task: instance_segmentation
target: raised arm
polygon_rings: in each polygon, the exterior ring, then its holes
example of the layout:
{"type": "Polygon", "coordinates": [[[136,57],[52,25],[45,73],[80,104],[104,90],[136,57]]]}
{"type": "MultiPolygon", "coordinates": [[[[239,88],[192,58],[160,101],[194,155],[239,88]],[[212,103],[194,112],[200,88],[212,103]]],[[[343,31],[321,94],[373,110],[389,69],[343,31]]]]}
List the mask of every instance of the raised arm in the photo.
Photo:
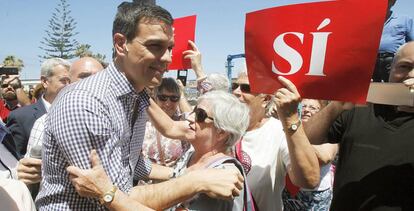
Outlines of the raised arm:
{"type": "Polygon", "coordinates": [[[351,103],[346,103],[334,101],[330,103],[323,109],[317,113],[312,116],[304,125],[304,129],[308,138],[311,143],[316,145],[328,142],[327,141],[327,136],[329,129],[333,123],[337,118],[344,110],[351,109],[354,105],[351,103]]]}
{"type": "Polygon", "coordinates": [[[196,79],[199,80],[203,78],[205,78],[206,75],[205,74],[202,65],[202,57],[201,53],[195,43],[190,40],[188,42],[192,48],[192,50],[187,50],[183,52],[184,58],[186,59],[190,59],[191,61],[191,66],[196,75],[196,79]]]}
{"type": "Polygon", "coordinates": [[[275,101],[279,118],[281,121],[285,132],[290,160],[290,165],[287,166],[287,170],[290,178],[295,185],[306,188],[313,188],[319,183],[320,173],[319,165],[314,148],[311,145],[303,129],[298,112],[298,105],[301,99],[299,94],[294,84],[284,77],[279,76],[279,81],[285,87],[278,90],[275,94],[275,101]]]}
{"type": "Polygon", "coordinates": [[[189,123],[186,121],[174,121],[150,98],[150,105],[147,110],[148,115],[156,129],[164,136],[172,139],[185,140],[190,140],[194,139],[194,131],[189,127],[189,123]]]}
{"type": "Polygon", "coordinates": [[[176,79],[177,83],[180,89],[180,94],[181,96],[179,102],[179,107],[181,112],[190,112],[192,111],[192,107],[191,106],[188,102],[185,96],[185,88],[181,81],[181,80],[176,79]]]}

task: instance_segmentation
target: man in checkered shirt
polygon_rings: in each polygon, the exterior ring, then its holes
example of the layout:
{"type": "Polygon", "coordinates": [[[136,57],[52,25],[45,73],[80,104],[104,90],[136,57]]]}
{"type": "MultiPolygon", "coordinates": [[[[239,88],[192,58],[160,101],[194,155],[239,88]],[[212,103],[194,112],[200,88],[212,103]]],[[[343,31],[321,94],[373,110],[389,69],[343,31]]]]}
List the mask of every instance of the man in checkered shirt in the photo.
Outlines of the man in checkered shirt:
{"type": "MultiPolygon", "coordinates": [[[[134,179],[154,178],[167,179],[171,171],[152,164],[140,155],[146,122],[148,113],[154,124],[165,136],[177,139],[191,139],[195,135],[186,122],[175,123],[151,100],[145,90],[146,86],[156,86],[160,84],[163,74],[171,61],[171,51],[174,44],[172,24],[173,20],[169,12],[158,6],[146,6],[125,2],[118,7],[118,12],[113,23],[113,42],[116,55],[112,64],[105,70],[68,87],[62,90],[50,111],[46,121],[43,145],[42,173],[43,177],[41,190],[36,200],[36,204],[40,210],[105,210],[104,206],[96,200],[79,196],[70,182],[65,167],[72,165],[85,169],[90,169],[89,154],[92,149],[96,149],[104,168],[114,184],[114,188],[110,188],[108,192],[122,191],[128,193],[132,187],[134,179]]],[[[213,193],[220,197],[230,197],[233,189],[237,195],[236,187],[241,181],[231,181],[231,185],[214,183],[209,185],[203,180],[213,180],[229,174],[223,170],[217,170],[208,178],[209,169],[199,174],[200,180],[183,177],[155,187],[149,186],[148,190],[143,192],[144,195],[160,197],[162,203],[175,203],[179,200],[191,197],[198,191],[213,193]],[[201,189],[197,183],[189,187],[181,184],[189,181],[205,184],[201,189]],[[224,192],[224,187],[231,187],[224,192]]],[[[112,201],[105,201],[105,206],[112,201]]]]}

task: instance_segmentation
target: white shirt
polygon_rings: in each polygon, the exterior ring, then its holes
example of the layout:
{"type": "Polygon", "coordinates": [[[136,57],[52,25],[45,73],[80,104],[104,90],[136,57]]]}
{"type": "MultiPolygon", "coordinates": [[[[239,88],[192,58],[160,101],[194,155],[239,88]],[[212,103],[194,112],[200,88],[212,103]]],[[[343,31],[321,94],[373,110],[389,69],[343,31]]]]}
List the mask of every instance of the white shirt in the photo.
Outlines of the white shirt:
{"type": "Polygon", "coordinates": [[[30,134],[28,142],[27,149],[25,156],[26,157],[30,157],[30,151],[32,147],[37,145],[42,146],[42,142],[44,134],[45,121],[47,116],[47,113],[46,113],[43,115],[35,121],[31,131],[30,134]]]}
{"type": "Polygon", "coordinates": [[[275,118],[271,118],[260,127],[260,128],[247,132],[243,138],[242,145],[242,150],[250,156],[251,162],[251,169],[247,176],[249,187],[251,188],[253,196],[260,210],[279,211],[283,210],[283,205],[281,195],[283,189],[285,185],[286,168],[290,163],[289,153],[285,136],[281,122],[275,118]]]}
{"type": "Polygon", "coordinates": [[[36,209],[33,201],[29,191],[25,184],[21,181],[8,179],[0,178],[0,189],[3,191],[0,191],[0,200],[1,210],[14,211],[36,211],[36,209]]]}
{"type": "Polygon", "coordinates": [[[45,106],[46,112],[49,112],[50,106],[51,108],[51,103],[50,103],[44,99],[44,95],[42,95],[41,98],[41,100],[44,106],[45,106]]]}

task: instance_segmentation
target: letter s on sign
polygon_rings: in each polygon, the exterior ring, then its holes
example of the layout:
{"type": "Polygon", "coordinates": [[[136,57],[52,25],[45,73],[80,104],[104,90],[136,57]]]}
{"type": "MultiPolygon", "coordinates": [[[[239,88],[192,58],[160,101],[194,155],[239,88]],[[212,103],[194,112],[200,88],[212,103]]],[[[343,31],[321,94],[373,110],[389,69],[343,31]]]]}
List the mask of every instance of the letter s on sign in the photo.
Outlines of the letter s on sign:
{"type": "Polygon", "coordinates": [[[303,64],[303,60],[302,57],[299,52],[298,52],[287,44],[284,40],[284,38],[287,34],[291,34],[294,35],[299,38],[302,44],[304,39],[304,34],[296,32],[287,32],[278,36],[274,41],[273,47],[276,53],[289,62],[289,63],[291,67],[290,71],[285,73],[284,72],[280,72],[275,66],[273,60],[272,63],[272,72],[273,72],[279,75],[289,75],[294,74],[300,70],[303,64]]]}

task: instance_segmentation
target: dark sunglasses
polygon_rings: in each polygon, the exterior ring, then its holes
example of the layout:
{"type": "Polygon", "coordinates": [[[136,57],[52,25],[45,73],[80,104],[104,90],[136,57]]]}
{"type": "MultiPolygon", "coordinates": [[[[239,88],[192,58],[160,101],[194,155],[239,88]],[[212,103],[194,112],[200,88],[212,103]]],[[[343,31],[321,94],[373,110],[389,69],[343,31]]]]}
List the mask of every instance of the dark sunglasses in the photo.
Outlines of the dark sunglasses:
{"type": "Polygon", "coordinates": [[[250,93],[250,85],[248,84],[242,84],[236,83],[232,83],[232,89],[233,91],[237,89],[239,86],[240,88],[240,90],[245,93],[250,93]]]}
{"type": "Polygon", "coordinates": [[[198,108],[196,107],[198,106],[194,107],[194,109],[192,113],[196,114],[195,115],[195,121],[199,123],[204,123],[207,118],[213,120],[214,120],[213,118],[208,116],[206,111],[204,109],[198,108]]]}
{"type": "Polygon", "coordinates": [[[1,88],[5,88],[9,87],[9,84],[5,83],[7,84],[1,84],[1,88]]]}
{"type": "Polygon", "coordinates": [[[170,96],[166,95],[157,95],[157,99],[164,102],[168,100],[168,99],[172,102],[177,102],[181,99],[180,98],[179,96],[173,96],[175,95],[170,96]]]}

